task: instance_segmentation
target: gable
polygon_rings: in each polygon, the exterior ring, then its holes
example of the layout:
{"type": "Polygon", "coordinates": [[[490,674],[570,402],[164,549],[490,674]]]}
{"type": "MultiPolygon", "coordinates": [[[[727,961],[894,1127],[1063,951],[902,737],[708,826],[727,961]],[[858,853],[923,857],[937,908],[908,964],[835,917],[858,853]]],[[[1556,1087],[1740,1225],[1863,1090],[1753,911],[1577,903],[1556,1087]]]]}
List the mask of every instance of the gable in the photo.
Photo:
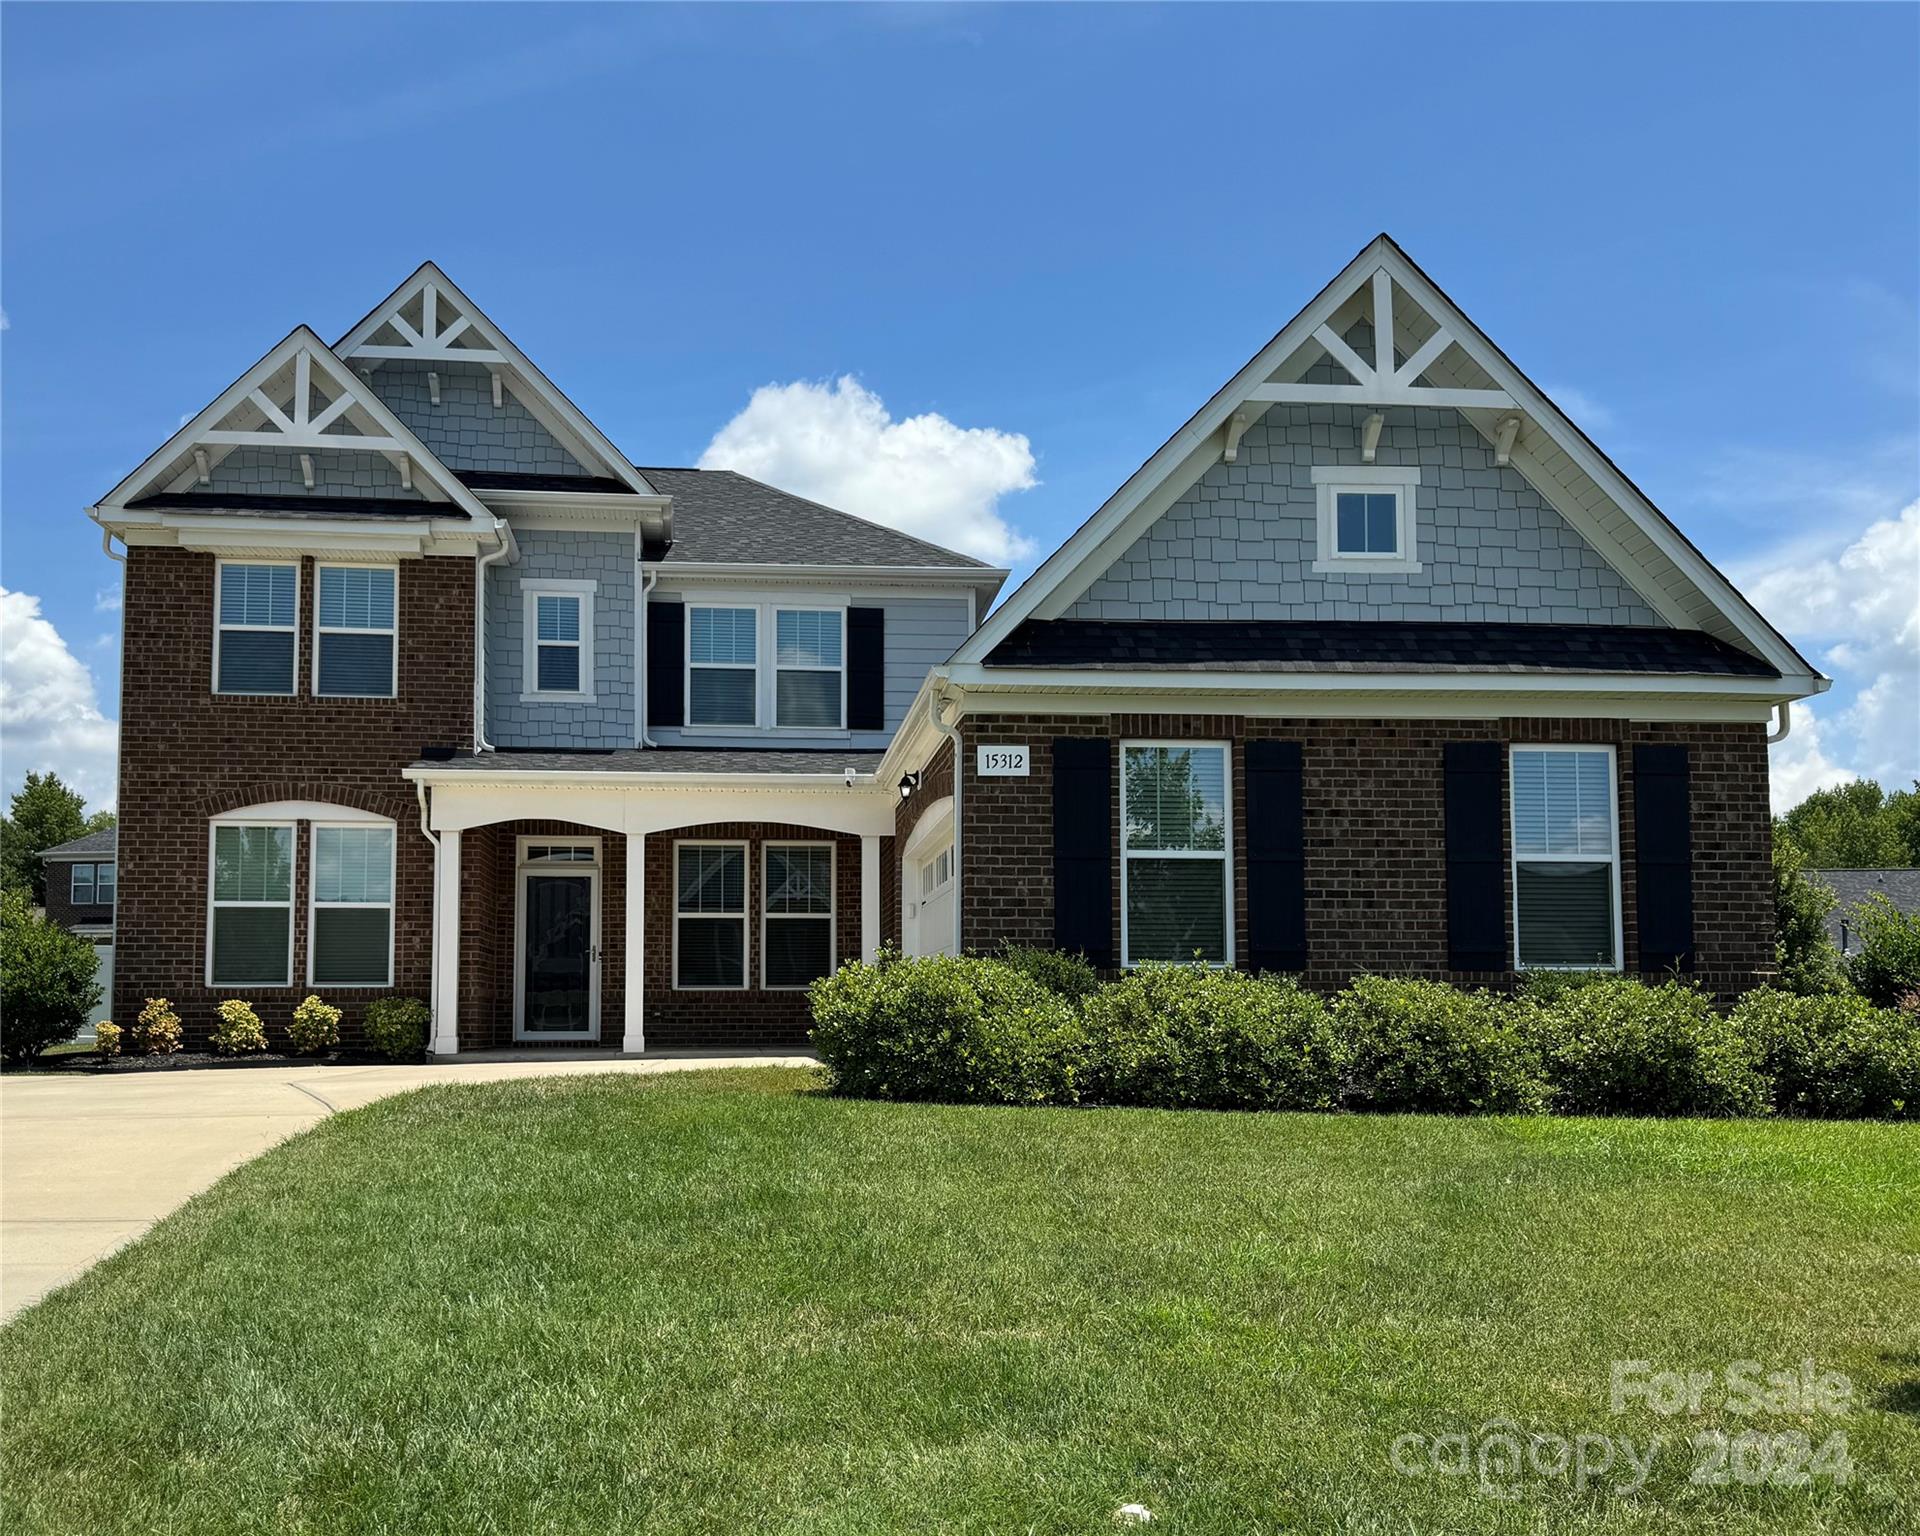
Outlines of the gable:
{"type": "Polygon", "coordinates": [[[502,388],[499,406],[494,405],[492,377],[485,365],[461,362],[423,363],[392,360],[370,371],[368,382],[386,405],[450,468],[461,472],[482,471],[587,477],[590,473],[511,392],[502,388]]]}
{"type": "Polygon", "coordinates": [[[1361,465],[1365,407],[1276,405],[1244,433],[1233,464],[1215,463],[1059,615],[1093,620],[1259,620],[1456,622],[1660,625],[1665,621],[1511,466],[1498,466],[1492,446],[1453,410],[1398,408],[1386,411],[1373,462],[1421,469],[1414,522],[1419,571],[1379,576],[1316,573],[1318,522],[1314,467],[1361,465]]]}
{"type": "Polygon", "coordinates": [[[1367,246],[1122,485],[978,630],[953,658],[957,665],[979,664],[1026,619],[1059,619],[1124,558],[1145,533],[1219,463],[1234,463],[1249,434],[1277,407],[1307,407],[1309,431],[1331,431],[1336,408],[1384,423],[1395,410],[1452,411],[1492,448],[1497,467],[1513,469],[1587,546],[1666,624],[1698,630],[1747,651],[1778,669],[1793,696],[1822,691],[1827,683],[1585,435],[1383,234],[1367,246]],[[1350,341],[1360,320],[1370,323],[1367,351],[1350,341]]]}

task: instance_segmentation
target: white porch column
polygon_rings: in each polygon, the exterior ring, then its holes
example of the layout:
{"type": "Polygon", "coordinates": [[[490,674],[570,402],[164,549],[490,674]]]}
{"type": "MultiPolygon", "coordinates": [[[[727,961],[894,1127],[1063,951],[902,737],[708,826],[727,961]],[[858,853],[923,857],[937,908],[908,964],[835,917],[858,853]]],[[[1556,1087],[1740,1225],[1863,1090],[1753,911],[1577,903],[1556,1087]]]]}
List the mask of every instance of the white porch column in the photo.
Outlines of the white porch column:
{"type": "Polygon", "coordinates": [[[874,835],[863,835],[861,839],[861,946],[863,958],[871,964],[878,955],[881,931],[880,838],[874,835]]]}
{"type": "Polygon", "coordinates": [[[624,940],[625,970],[624,1014],[622,1050],[628,1053],[642,1053],[645,1049],[644,1014],[644,910],[646,833],[628,832],[626,836],[626,887],[624,940]]]}
{"type": "Polygon", "coordinates": [[[435,875],[436,888],[433,997],[434,1011],[430,1049],[434,1055],[450,1055],[458,1053],[457,1030],[461,912],[461,833],[457,830],[440,832],[435,875]]]}

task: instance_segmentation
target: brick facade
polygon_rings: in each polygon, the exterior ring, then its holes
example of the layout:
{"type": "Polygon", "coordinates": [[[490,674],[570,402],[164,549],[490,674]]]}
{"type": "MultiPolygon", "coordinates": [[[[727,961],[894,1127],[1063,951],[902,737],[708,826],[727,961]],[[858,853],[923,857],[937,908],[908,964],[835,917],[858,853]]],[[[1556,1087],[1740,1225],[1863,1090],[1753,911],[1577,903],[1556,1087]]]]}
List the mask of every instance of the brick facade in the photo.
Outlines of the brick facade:
{"type": "MultiPolygon", "coordinates": [[[[113,1017],[130,1025],[148,996],[167,996],[182,1016],[190,1049],[204,1043],[218,1000],[244,996],[277,1038],[306,987],[309,834],[303,822],[296,838],[293,983],[285,987],[208,988],[204,983],[208,921],[209,817],[257,803],[311,800],[373,812],[395,821],[394,993],[427,998],[430,986],[433,849],[419,832],[415,791],[399,774],[428,745],[462,746],[471,738],[473,561],[441,557],[399,561],[400,685],[395,699],[336,699],[311,696],[315,561],[301,560],[294,696],[221,696],[212,692],[215,558],[183,550],[134,546],[126,564],[118,850],[118,912],[113,1017]]],[[[326,995],[345,1010],[342,1035],[352,1041],[372,989],[329,988],[326,995]]]]}
{"type": "MultiPolygon", "coordinates": [[[[1244,743],[1259,738],[1299,741],[1304,749],[1310,984],[1334,987],[1359,972],[1436,977],[1466,983],[1506,984],[1511,974],[1458,974],[1447,971],[1442,758],[1445,742],[1474,741],[1612,744],[1617,760],[1625,969],[1637,970],[1633,746],[1649,742],[1690,748],[1696,975],[1723,996],[1750,986],[1774,966],[1767,763],[1763,726],[1743,724],[1649,724],[1615,720],[1307,720],[1111,715],[974,718],[963,724],[966,761],[977,744],[1028,743],[1033,749],[1029,778],[980,780],[966,774],[962,809],[965,947],[988,952],[1006,939],[1045,946],[1052,943],[1052,740],[1066,736],[1133,738],[1231,742],[1235,953],[1247,953],[1244,743]]],[[[1115,863],[1113,935],[1118,954],[1121,880],[1115,863]]],[[[1113,845],[1119,846],[1117,761],[1113,845]]],[[[1507,910],[1511,913],[1511,860],[1507,864],[1507,910]]]]}
{"type": "Polygon", "coordinates": [[[50,920],[69,930],[84,928],[112,928],[116,909],[113,903],[73,903],[71,885],[75,863],[92,864],[96,863],[115,864],[114,856],[110,853],[98,860],[48,860],[45,864],[45,912],[50,920]]]}

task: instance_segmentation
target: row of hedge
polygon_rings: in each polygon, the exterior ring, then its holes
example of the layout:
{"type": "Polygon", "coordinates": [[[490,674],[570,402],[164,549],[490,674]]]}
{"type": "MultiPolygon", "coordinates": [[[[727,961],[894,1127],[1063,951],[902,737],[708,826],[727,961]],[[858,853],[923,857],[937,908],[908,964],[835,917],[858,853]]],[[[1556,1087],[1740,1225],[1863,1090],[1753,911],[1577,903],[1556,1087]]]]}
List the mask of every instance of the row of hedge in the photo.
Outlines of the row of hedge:
{"type": "Polygon", "coordinates": [[[1904,1119],[1920,1115],[1920,1014],[1876,1007],[1858,996],[1801,997],[1763,987],[1723,1014],[1704,993],[1677,981],[1651,986],[1627,977],[1538,977],[1513,996],[1425,981],[1362,977],[1330,999],[1278,978],[1186,966],[1147,965],[1104,985],[1078,961],[1014,951],[1002,959],[940,957],[847,966],[812,987],[813,1039],[837,1092],[893,1100],[1040,1105],[1102,1104],[1168,1108],[1526,1114],[1767,1115],[1904,1119]]]}
{"type": "MultiPolygon", "coordinates": [[[[168,998],[149,998],[130,1030],[105,1020],[96,1026],[95,1053],[104,1060],[127,1051],[134,1055],[167,1056],[180,1051],[184,1039],[181,1021],[168,998]]],[[[424,1051],[430,1014],[427,1003],[415,998],[389,997],[368,1003],[361,1031],[369,1051],[394,1059],[413,1059],[424,1051]]],[[[266,1025],[252,1004],[240,998],[221,1001],[208,1043],[214,1054],[237,1056],[262,1053],[271,1048],[266,1025]]],[[[322,1055],[339,1047],[342,1010],[310,994],[293,1009],[285,1030],[288,1049],[296,1055],[322,1055]]]]}

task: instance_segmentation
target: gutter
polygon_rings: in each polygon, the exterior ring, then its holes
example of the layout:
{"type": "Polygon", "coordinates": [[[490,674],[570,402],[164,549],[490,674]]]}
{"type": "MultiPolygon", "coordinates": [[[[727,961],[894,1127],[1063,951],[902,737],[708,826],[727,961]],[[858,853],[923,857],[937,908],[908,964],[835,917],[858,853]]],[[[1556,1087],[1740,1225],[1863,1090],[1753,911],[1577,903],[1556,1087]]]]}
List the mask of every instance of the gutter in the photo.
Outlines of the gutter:
{"type": "MultiPolygon", "coordinates": [[[[637,745],[642,748],[654,748],[657,744],[648,736],[647,725],[648,705],[646,675],[646,661],[647,601],[658,581],[658,567],[650,570],[640,561],[641,580],[636,617],[636,683],[635,696],[637,745]]],[[[640,547],[640,534],[636,531],[636,550],[640,547]]]]}
{"type": "Polygon", "coordinates": [[[788,788],[825,791],[830,789],[870,791],[882,787],[877,775],[844,768],[838,772],[778,773],[761,772],[730,774],[595,770],[451,770],[430,766],[411,766],[400,771],[402,779],[422,785],[481,788],[532,786],[578,786],[626,789],[656,785],[673,788],[744,789],[788,788]]]}

